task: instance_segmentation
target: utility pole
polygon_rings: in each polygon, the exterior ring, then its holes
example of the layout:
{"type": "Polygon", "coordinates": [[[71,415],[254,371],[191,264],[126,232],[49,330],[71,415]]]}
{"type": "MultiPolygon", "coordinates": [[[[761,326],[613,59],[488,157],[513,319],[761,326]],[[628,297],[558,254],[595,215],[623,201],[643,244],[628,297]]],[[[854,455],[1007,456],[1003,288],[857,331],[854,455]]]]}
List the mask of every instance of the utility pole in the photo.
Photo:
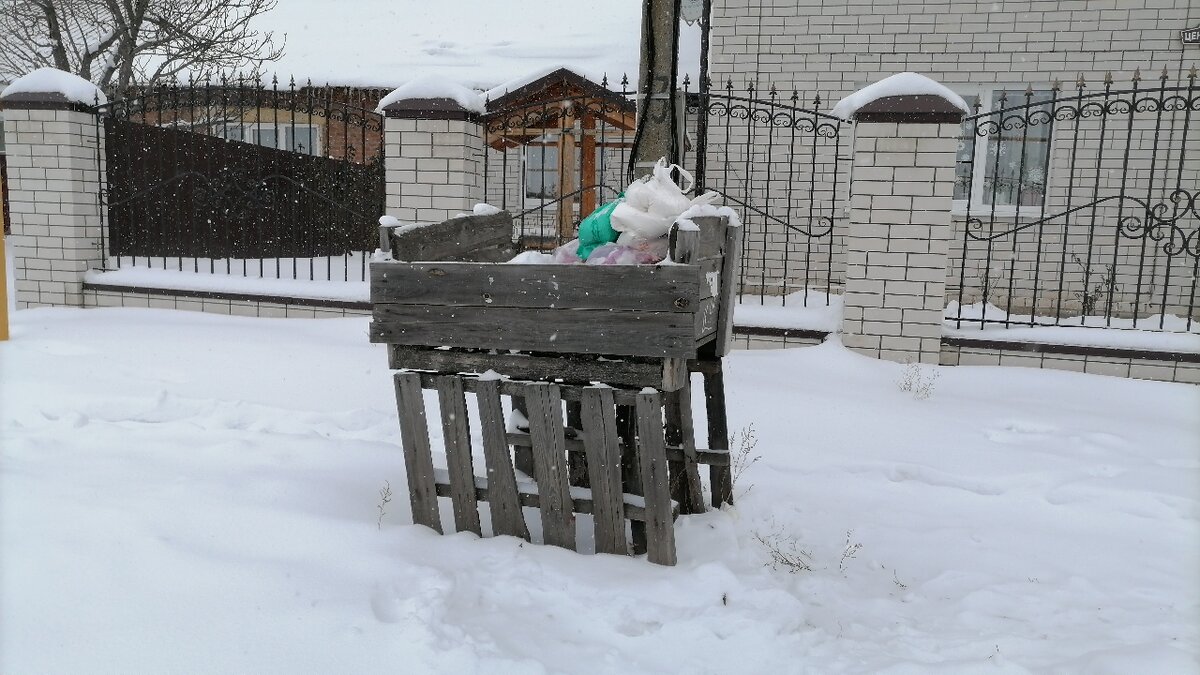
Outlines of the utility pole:
{"type": "Polygon", "coordinates": [[[641,36],[641,53],[638,88],[638,118],[630,169],[631,179],[649,174],[656,161],[664,157],[671,163],[678,162],[681,154],[677,134],[678,121],[676,102],[680,0],[644,0],[641,36]]]}

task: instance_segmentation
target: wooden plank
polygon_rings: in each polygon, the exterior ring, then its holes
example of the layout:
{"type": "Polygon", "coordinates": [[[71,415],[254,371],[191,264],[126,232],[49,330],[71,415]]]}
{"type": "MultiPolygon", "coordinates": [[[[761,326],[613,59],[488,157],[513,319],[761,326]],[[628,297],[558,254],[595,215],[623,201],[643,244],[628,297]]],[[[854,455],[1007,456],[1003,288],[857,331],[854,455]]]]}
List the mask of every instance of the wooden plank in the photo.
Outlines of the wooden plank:
{"type": "Polygon", "coordinates": [[[674,391],[682,387],[688,376],[687,360],[676,357],[670,357],[662,360],[662,385],[661,389],[664,391],[674,391]]]}
{"type": "Polygon", "coordinates": [[[580,196],[581,201],[580,212],[581,220],[591,214],[597,207],[599,189],[586,189],[592,186],[600,186],[596,166],[597,154],[597,142],[595,130],[596,120],[595,116],[586,113],[581,119],[581,125],[582,137],[580,142],[581,154],[580,188],[584,188],[580,196]]]}
{"type": "Polygon", "coordinates": [[[576,549],[574,517],[568,482],[560,394],[556,385],[545,383],[530,383],[525,386],[526,403],[529,410],[530,434],[533,446],[534,473],[540,497],[540,509],[544,543],[563,547],[572,550],[576,549]]]}
{"type": "Polygon", "coordinates": [[[469,425],[461,377],[451,375],[438,377],[437,386],[445,449],[452,493],[452,502],[456,531],[471,531],[478,535],[482,535],[475,492],[473,464],[471,454],[469,425]]]}
{"type": "MultiPolygon", "coordinates": [[[[501,380],[499,384],[502,395],[514,396],[514,409],[518,409],[527,416],[524,408],[519,402],[523,397],[524,389],[528,382],[507,380],[501,380]]],[[[575,385],[566,385],[558,384],[560,396],[563,400],[581,400],[584,387],[575,385]]],[[[636,392],[626,389],[614,389],[614,396],[619,404],[633,405],[636,392]]],[[[423,386],[428,389],[436,389],[437,373],[420,373],[423,386]]],[[[463,378],[464,390],[468,392],[475,391],[477,379],[470,377],[463,378]]]]}
{"type": "Polygon", "coordinates": [[[697,256],[701,259],[722,255],[726,249],[726,228],[727,218],[720,216],[699,216],[691,219],[700,229],[700,241],[697,256]]]}
{"type": "MultiPolygon", "coordinates": [[[[723,377],[723,372],[719,369],[712,372],[704,372],[704,387],[709,448],[716,450],[724,450],[728,458],[729,448],[729,436],[723,377]]],[[[710,464],[710,485],[712,493],[712,506],[719,508],[725,504],[733,505],[733,491],[731,462],[727,461],[724,465],[710,464]]]]}
{"type": "Polygon", "coordinates": [[[371,341],[411,345],[460,347],[488,349],[661,357],[674,356],[696,358],[694,316],[685,313],[593,310],[560,310],[495,307],[452,307],[421,305],[375,304],[370,336],[371,341]]]}
{"type": "Polygon", "coordinates": [[[434,305],[655,311],[693,313],[707,282],[698,266],[668,265],[634,265],[588,266],[450,262],[434,263],[412,262],[381,262],[370,265],[372,303],[419,305],[434,305]]]}
{"type": "Polygon", "coordinates": [[[415,260],[434,261],[469,255],[472,251],[503,245],[512,241],[512,215],[505,210],[498,213],[480,216],[470,215],[406,230],[400,234],[392,233],[392,256],[397,261],[415,260]]]}
{"type": "Polygon", "coordinates": [[[661,396],[656,392],[638,393],[636,406],[639,456],[646,509],[646,536],[648,560],[653,563],[671,566],[677,563],[673,521],[663,434],[661,396]]]}
{"type": "Polygon", "coordinates": [[[731,351],[733,344],[733,329],[736,283],[740,267],[740,253],[743,234],[741,226],[727,225],[726,232],[725,252],[721,274],[720,306],[718,316],[715,351],[717,356],[725,356],[731,351]]]}
{"type": "MultiPolygon", "coordinates": [[[[697,448],[694,451],[697,464],[724,466],[730,466],[729,451],[724,449],[697,448]]],[[[507,440],[509,444],[518,448],[530,447],[532,443],[527,433],[513,432],[507,434],[507,440]]],[[[665,451],[669,461],[684,461],[684,448],[667,443],[665,451]]],[[[586,447],[583,439],[566,438],[564,442],[568,451],[576,450],[583,451],[586,447]]],[[[619,443],[624,447],[624,440],[619,443]]]]}
{"type": "MultiPolygon", "coordinates": [[[[623,499],[624,518],[632,524],[644,525],[645,516],[644,499],[638,495],[624,494],[623,499]]],[[[590,489],[580,488],[573,488],[571,492],[572,509],[575,514],[593,514],[593,502],[590,489]]],[[[540,497],[536,484],[518,481],[517,486],[521,506],[536,509],[540,508],[540,497]]],[[[476,495],[478,501],[489,501],[490,492],[486,477],[476,476],[476,495]]],[[[445,497],[451,496],[451,491],[448,480],[435,479],[436,496],[445,497]]],[[[672,510],[673,518],[678,516],[678,504],[672,502],[672,510]]],[[[435,477],[440,472],[435,471],[435,477]]]]}
{"type": "Polygon", "coordinates": [[[414,524],[425,525],[442,534],[442,529],[433,476],[434,472],[420,376],[415,373],[397,373],[394,378],[398,412],[400,420],[402,443],[414,524]]]}
{"type": "Polygon", "coordinates": [[[680,449],[677,460],[669,460],[672,498],[681,505],[681,512],[687,514],[704,512],[705,508],[701,482],[699,474],[691,402],[691,387],[690,378],[678,390],[664,395],[665,436],[668,446],[674,446],[680,449]]]}
{"type": "Polygon", "coordinates": [[[700,234],[699,230],[682,228],[678,222],[671,225],[668,237],[669,258],[673,262],[686,265],[692,263],[698,253],[700,234]]]}
{"type": "Polygon", "coordinates": [[[480,416],[482,441],[486,465],[489,489],[488,499],[494,534],[514,536],[529,540],[529,533],[522,513],[512,461],[507,440],[506,425],[498,379],[476,380],[476,399],[480,416]]]}
{"type": "MultiPolygon", "coordinates": [[[[425,370],[449,373],[481,373],[492,370],[517,380],[550,381],[584,385],[594,382],[602,382],[617,387],[643,388],[647,386],[658,387],[662,378],[662,360],[628,358],[621,360],[601,359],[595,356],[565,354],[552,356],[542,356],[534,354],[489,353],[484,351],[445,350],[419,346],[389,345],[389,368],[425,370]]],[[[572,398],[565,389],[564,398],[572,398]]]]}
{"type": "MultiPolygon", "coordinates": [[[[562,196],[557,206],[557,230],[560,241],[568,241],[575,236],[574,227],[575,198],[574,193],[576,189],[576,143],[573,129],[563,129],[559,135],[558,144],[559,165],[558,170],[558,195],[562,196]]],[[[573,124],[573,119],[565,114],[562,119],[564,124],[573,124]]]]}
{"type": "Polygon", "coordinates": [[[710,338],[715,339],[720,318],[720,305],[718,299],[714,297],[709,297],[701,301],[698,310],[695,315],[695,331],[697,342],[705,342],[710,338]]]}
{"type": "Polygon", "coordinates": [[[598,553],[628,554],[623,513],[623,495],[621,487],[621,447],[617,430],[615,402],[610,388],[600,387],[587,387],[584,392],[581,412],[587,456],[587,466],[592,494],[595,544],[598,553]]]}

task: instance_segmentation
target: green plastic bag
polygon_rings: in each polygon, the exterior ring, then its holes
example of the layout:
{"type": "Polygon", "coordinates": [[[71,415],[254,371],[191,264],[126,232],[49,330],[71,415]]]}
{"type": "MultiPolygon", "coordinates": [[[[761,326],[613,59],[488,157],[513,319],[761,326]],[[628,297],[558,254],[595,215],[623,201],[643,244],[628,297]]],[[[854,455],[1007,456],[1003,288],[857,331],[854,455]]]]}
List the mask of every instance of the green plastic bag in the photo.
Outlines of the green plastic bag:
{"type": "Polygon", "coordinates": [[[577,252],[580,259],[585,261],[595,248],[601,245],[616,241],[619,235],[611,226],[610,221],[611,215],[616,206],[624,199],[624,193],[620,193],[616,200],[606,203],[595,210],[580,223],[579,230],[579,246],[577,252]]]}

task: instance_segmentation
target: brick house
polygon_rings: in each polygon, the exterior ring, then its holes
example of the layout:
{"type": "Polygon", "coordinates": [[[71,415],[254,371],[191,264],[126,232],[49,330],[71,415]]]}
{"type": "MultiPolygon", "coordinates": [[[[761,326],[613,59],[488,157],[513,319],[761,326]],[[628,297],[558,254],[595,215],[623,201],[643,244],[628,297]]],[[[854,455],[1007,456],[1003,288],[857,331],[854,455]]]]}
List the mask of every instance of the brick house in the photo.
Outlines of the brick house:
{"type": "MultiPolygon", "coordinates": [[[[1161,85],[1186,88],[1200,57],[1200,47],[1184,44],[1181,31],[1200,25],[1200,5],[1193,0],[1078,0],[1009,2],[942,0],[825,0],[817,5],[769,0],[714,0],[711,21],[710,76],[714,90],[727,84],[739,93],[752,84],[760,100],[773,87],[782,103],[796,90],[800,106],[828,113],[838,99],[896,72],[914,71],[947,85],[981,113],[1033,103],[1024,113],[1058,111],[1052,101],[1103,106],[1132,100],[1161,85]]],[[[1197,121],[1175,112],[1139,116],[1111,107],[1106,115],[1074,114],[1068,123],[1023,124],[1017,131],[981,132],[982,121],[965,123],[956,165],[952,258],[947,281],[947,299],[968,303],[985,300],[1023,312],[1090,313],[1100,296],[1112,316],[1162,311],[1186,314],[1193,306],[1193,257],[1163,254],[1160,248],[1112,232],[1123,217],[1116,195],[1138,194],[1146,213],[1155,203],[1172,208],[1172,189],[1200,185],[1200,143],[1194,130],[1197,121]],[[1047,220],[1046,232],[1021,231],[1005,241],[1006,256],[970,259],[966,226],[997,232],[1047,220]],[[1091,224],[1046,219],[1078,208],[1088,203],[1091,224]],[[1153,309],[1137,296],[1154,287],[1153,309]],[[1092,241],[1091,232],[1104,232],[1103,241],[1092,241]]],[[[765,216],[760,231],[748,230],[750,276],[769,288],[798,288],[819,278],[835,290],[843,283],[846,261],[839,236],[849,209],[851,127],[845,126],[841,145],[826,156],[814,151],[812,177],[801,164],[796,170],[797,196],[774,206],[771,213],[803,213],[814,204],[829,204],[834,235],[820,240],[785,236],[787,228],[765,216]],[[828,250],[830,264],[814,271],[787,261],[783,248],[828,250]],[[838,166],[817,172],[822,157],[838,166]]],[[[713,150],[714,145],[766,144],[744,132],[709,142],[709,164],[733,165],[725,191],[741,189],[748,201],[766,203],[772,188],[757,160],[778,174],[789,161],[761,148],[745,150],[745,168],[713,150]]],[[[1196,224],[1186,216],[1169,222],[1186,232],[1196,224]]],[[[803,142],[793,144],[792,153],[803,157],[809,151],[803,142]]]]}

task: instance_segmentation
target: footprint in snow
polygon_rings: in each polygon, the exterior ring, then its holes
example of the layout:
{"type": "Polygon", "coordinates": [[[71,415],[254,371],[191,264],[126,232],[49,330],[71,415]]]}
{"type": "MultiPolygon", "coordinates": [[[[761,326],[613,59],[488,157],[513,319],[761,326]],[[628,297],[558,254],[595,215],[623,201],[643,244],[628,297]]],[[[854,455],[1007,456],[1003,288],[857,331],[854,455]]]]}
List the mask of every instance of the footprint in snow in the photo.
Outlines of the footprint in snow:
{"type": "Polygon", "coordinates": [[[1008,444],[1023,444],[1035,440],[1046,439],[1060,430],[1056,427],[1050,425],[1019,421],[1006,423],[998,429],[985,429],[983,433],[987,439],[997,443],[1008,444]]]}

